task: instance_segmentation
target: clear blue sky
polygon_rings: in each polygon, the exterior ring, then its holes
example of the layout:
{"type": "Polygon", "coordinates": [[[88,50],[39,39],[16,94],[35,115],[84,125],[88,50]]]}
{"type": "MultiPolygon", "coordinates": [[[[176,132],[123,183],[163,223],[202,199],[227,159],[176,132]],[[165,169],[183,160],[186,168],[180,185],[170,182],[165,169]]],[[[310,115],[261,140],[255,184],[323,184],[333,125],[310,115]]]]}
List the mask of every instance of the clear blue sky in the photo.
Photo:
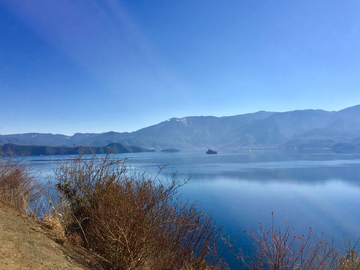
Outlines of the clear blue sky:
{"type": "Polygon", "coordinates": [[[70,0],[0,0],[0,134],[39,132],[67,134],[111,131],[128,132],[152,125],[173,117],[198,116],[202,115],[225,116],[261,111],[287,111],[301,109],[339,110],[360,103],[360,0],[315,0],[281,0],[277,1],[259,0],[169,0],[104,0],[100,1],[70,0]]]}

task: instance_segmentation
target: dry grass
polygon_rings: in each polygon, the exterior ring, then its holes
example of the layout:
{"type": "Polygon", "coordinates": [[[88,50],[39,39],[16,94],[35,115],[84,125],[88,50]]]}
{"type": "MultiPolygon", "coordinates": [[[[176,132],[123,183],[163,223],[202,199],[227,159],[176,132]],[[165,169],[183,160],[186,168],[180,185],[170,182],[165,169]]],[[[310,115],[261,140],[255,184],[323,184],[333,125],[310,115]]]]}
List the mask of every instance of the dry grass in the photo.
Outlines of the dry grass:
{"type": "Polygon", "coordinates": [[[34,218],[44,226],[49,229],[50,235],[55,241],[62,244],[66,242],[65,232],[56,212],[50,207],[49,203],[44,203],[44,196],[46,191],[44,185],[40,185],[35,178],[30,172],[23,159],[18,160],[18,161],[13,158],[8,158],[0,161],[0,203],[17,211],[26,216],[34,218]]]}
{"type": "Polygon", "coordinates": [[[9,158],[0,160],[0,203],[1,203],[18,211],[29,216],[35,216],[37,211],[36,202],[41,196],[42,189],[35,179],[30,173],[22,160],[16,162],[13,158],[9,158]],[[33,205],[33,207],[29,206],[33,205]]]}
{"type": "Polygon", "coordinates": [[[260,230],[247,233],[253,240],[253,253],[247,256],[241,251],[235,251],[230,239],[221,238],[221,227],[217,227],[212,216],[203,212],[201,208],[194,204],[177,200],[175,195],[178,189],[187,182],[174,179],[163,182],[157,176],[151,177],[145,174],[130,174],[124,161],[111,159],[110,154],[101,159],[94,155],[87,161],[81,156],[63,162],[55,172],[60,199],[37,204],[44,191],[29,172],[23,162],[15,162],[12,158],[0,161],[0,205],[6,205],[28,216],[41,219],[42,224],[50,229],[51,235],[58,243],[69,242],[78,246],[84,246],[95,252],[91,260],[96,258],[108,269],[160,269],[204,270],[217,269],[230,269],[218,254],[223,252],[224,244],[231,251],[239,263],[237,269],[270,269],[275,270],[320,269],[360,270],[360,258],[355,245],[348,242],[343,250],[336,249],[330,241],[314,235],[311,228],[308,235],[293,236],[287,224],[283,230],[271,228],[267,232],[260,223],[260,230]]]}
{"type": "Polygon", "coordinates": [[[80,156],[62,164],[55,172],[57,180],[57,186],[63,198],[68,204],[70,211],[67,216],[66,229],[68,234],[81,236],[84,244],[102,257],[108,268],[119,269],[210,269],[208,265],[217,264],[217,258],[212,248],[219,244],[221,227],[216,227],[214,218],[210,215],[204,214],[201,208],[193,204],[186,203],[175,199],[176,190],[187,182],[174,179],[166,182],[161,181],[157,176],[151,177],[145,174],[129,174],[126,165],[122,160],[112,160],[109,153],[105,158],[99,158],[95,155],[89,160],[85,160],[80,156]]]}
{"type": "Polygon", "coordinates": [[[347,241],[346,244],[345,248],[346,252],[345,253],[340,255],[339,260],[340,270],[360,270],[360,259],[358,251],[356,249],[356,245],[352,245],[350,241],[347,241]]]}
{"type": "Polygon", "coordinates": [[[54,215],[52,216],[48,216],[43,218],[41,223],[50,230],[50,234],[51,238],[55,240],[58,243],[63,244],[68,241],[65,235],[65,231],[60,220],[54,215]]]}

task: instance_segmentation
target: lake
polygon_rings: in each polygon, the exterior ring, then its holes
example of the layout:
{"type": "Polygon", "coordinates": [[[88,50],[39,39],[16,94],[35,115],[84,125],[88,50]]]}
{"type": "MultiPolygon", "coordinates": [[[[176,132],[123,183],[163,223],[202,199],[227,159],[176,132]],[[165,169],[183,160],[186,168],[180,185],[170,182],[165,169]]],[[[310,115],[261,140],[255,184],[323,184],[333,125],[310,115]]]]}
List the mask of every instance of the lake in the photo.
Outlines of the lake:
{"type": "MultiPolygon", "coordinates": [[[[226,232],[233,238],[237,237],[243,245],[247,245],[249,240],[243,230],[257,230],[261,221],[265,228],[270,230],[272,222],[272,211],[274,215],[274,227],[283,229],[286,220],[295,234],[308,234],[311,226],[318,236],[323,232],[325,237],[333,237],[335,243],[342,244],[346,236],[355,242],[360,235],[360,155],[345,155],[327,153],[317,154],[304,154],[296,152],[289,153],[274,151],[249,151],[238,153],[220,153],[216,155],[207,155],[203,152],[186,152],[168,153],[156,152],[148,153],[116,154],[118,158],[129,158],[128,166],[133,170],[144,171],[155,175],[159,169],[158,165],[168,164],[162,172],[160,177],[167,179],[177,172],[176,178],[185,179],[191,177],[189,183],[182,187],[179,192],[181,197],[201,204],[206,211],[210,211],[217,217],[217,221],[223,224],[226,232]]],[[[40,176],[44,178],[52,173],[52,166],[57,163],[53,161],[62,157],[48,155],[47,159],[40,157],[29,157],[28,162],[32,164],[34,170],[41,172],[40,176]]]]}

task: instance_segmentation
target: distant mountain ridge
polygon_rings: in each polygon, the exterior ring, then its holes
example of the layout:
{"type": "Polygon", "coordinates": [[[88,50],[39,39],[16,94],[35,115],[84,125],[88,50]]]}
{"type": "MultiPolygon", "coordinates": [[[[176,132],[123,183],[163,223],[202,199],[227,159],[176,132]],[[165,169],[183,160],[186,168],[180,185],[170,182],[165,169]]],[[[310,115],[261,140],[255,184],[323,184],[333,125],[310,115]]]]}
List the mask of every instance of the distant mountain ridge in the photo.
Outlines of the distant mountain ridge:
{"type": "MultiPolygon", "coordinates": [[[[77,133],[72,136],[34,133],[7,135],[0,135],[0,145],[8,143],[23,145],[35,145],[60,146],[65,147],[83,145],[97,147],[117,143],[125,145],[136,145],[143,148],[159,150],[173,148],[184,150],[215,149],[234,150],[250,148],[314,149],[329,149],[339,143],[346,143],[360,148],[360,104],[338,111],[310,110],[298,110],[286,112],[271,112],[261,111],[253,113],[224,117],[202,116],[196,117],[172,118],[155,125],[144,128],[134,132],[109,132],[97,134],[89,133],[77,133]]],[[[353,149],[353,147],[342,146],[341,149],[353,149]]]]}

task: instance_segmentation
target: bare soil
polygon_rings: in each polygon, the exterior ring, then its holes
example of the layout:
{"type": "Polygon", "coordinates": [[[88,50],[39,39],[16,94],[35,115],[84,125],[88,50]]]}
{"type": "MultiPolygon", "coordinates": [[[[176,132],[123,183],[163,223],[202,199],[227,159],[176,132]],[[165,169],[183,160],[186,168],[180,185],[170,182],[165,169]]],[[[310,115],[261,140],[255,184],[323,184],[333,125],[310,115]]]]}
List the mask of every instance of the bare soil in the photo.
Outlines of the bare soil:
{"type": "Polygon", "coordinates": [[[96,261],[96,256],[82,248],[74,246],[68,243],[60,244],[56,242],[50,229],[31,218],[23,216],[12,210],[0,204],[0,269],[5,269],[9,270],[18,269],[26,270],[39,269],[72,269],[76,270],[85,269],[102,269],[96,261]]]}

